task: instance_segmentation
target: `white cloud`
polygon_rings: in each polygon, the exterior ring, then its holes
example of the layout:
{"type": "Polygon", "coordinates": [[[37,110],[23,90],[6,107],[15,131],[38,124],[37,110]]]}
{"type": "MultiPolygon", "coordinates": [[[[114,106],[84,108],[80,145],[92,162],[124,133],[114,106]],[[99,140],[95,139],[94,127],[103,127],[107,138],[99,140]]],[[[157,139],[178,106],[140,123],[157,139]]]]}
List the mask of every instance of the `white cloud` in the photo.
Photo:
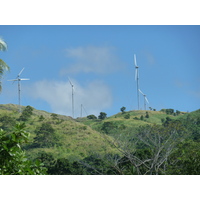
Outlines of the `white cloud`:
{"type": "Polygon", "coordinates": [[[117,70],[121,68],[122,64],[119,60],[117,56],[115,54],[115,49],[112,47],[103,46],[99,47],[93,46],[86,46],[88,47],[84,47],[70,48],[66,49],[66,56],[74,60],[74,62],[67,67],[61,70],[61,74],[72,73],[81,73],[79,72],[89,73],[91,72],[101,74],[110,73],[117,70]]]}
{"type": "MultiPolygon", "coordinates": [[[[112,97],[110,89],[101,81],[95,81],[90,83],[84,87],[79,84],[76,80],[71,80],[74,86],[74,105],[75,117],[79,117],[81,110],[81,105],[82,103],[88,115],[91,114],[98,116],[100,112],[107,108],[111,107],[112,101],[112,97]]],[[[72,116],[72,90],[71,86],[69,82],[42,80],[44,81],[39,81],[34,84],[29,91],[31,91],[29,95],[37,99],[41,99],[47,102],[52,108],[52,112],[65,115],[72,116]]],[[[83,116],[86,116],[86,114],[83,109],[83,116]]]]}

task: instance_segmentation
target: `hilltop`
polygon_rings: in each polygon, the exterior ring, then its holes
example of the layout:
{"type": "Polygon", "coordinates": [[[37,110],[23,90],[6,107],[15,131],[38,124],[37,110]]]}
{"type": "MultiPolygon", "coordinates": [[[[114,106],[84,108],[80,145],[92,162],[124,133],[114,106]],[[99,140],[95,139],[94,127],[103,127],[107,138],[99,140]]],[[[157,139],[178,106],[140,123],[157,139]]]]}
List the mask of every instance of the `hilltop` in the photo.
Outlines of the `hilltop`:
{"type": "Polygon", "coordinates": [[[111,134],[111,132],[113,136],[113,132],[117,133],[122,132],[126,132],[126,130],[130,130],[130,129],[134,132],[138,127],[146,125],[151,125],[155,124],[162,125],[163,122],[166,121],[166,118],[169,118],[173,120],[178,119],[184,118],[186,117],[188,113],[184,112],[180,112],[178,115],[174,114],[167,114],[166,112],[162,111],[153,111],[135,110],[131,110],[133,111],[122,112],[118,113],[103,120],[93,119],[88,119],[87,117],[83,118],[77,119],[77,121],[89,126],[93,129],[97,131],[103,131],[107,133],[107,134],[111,134]]]}

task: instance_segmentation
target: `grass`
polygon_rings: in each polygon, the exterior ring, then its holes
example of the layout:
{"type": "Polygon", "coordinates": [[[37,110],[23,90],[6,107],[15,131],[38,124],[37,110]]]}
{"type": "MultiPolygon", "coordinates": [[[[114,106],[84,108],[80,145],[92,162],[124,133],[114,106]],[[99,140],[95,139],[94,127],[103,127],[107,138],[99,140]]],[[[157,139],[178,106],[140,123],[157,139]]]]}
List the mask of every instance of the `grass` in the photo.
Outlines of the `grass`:
{"type": "MultiPolygon", "coordinates": [[[[53,128],[57,137],[59,140],[58,144],[53,145],[51,148],[29,148],[27,151],[27,155],[32,158],[36,157],[39,152],[44,151],[53,154],[54,157],[59,158],[67,158],[69,159],[80,158],[80,159],[88,156],[94,152],[101,154],[112,153],[117,153],[117,151],[111,147],[105,139],[106,137],[112,140],[109,136],[104,136],[100,133],[94,130],[89,126],[82,123],[76,121],[70,117],[61,115],[57,115],[57,118],[54,120],[50,113],[34,109],[31,117],[26,122],[26,129],[30,134],[30,141],[29,146],[34,141],[34,137],[36,136],[35,132],[36,128],[41,126],[43,122],[44,123],[49,123],[53,128]],[[40,117],[42,114],[44,118],[41,122],[40,117]]],[[[16,120],[20,117],[20,113],[18,113],[18,107],[15,105],[8,104],[4,105],[0,105],[0,116],[6,115],[11,117],[16,120]]],[[[22,110],[25,108],[24,106],[22,110]]]]}
{"type": "MultiPolygon", "coordinates": [[[[70,117],[62,115],[57,115],[56,119],[53,118],[51,113],[44,111],[34,109],[33,114],[30,118],[26,123],[26,130],[31,133],[30,138],[30,142],[33,142],[34,137],[36,136],[35,132],[36,128],[41,126],[42,123],[50,123],[53,128],[54,128],[56,136],[59,138],[59,144],[60,145],[56,144],[50,148],[40,148],[28,149],[27,154],[32,157],[36,156],[39,152],[43,151],[48,152],[54,155],[55,157],[72,159],[77,158],[83,158],[89,155],[93,152],[101,154],[110,153],[120,153],[115,149],[110,146],[105,138],[106,137],[110,140],[114,139],[110,136],[113,134],[121,134],[125,136],[131,131],[133,134],[137,129],[139,127],[148,124],[162,124],[162,119],[166,119],[168,117],[175,119],[187,118],[188,115],[194,116],[198,116],[200,114],[200,110],[187,114],[181,114],[178,116],[167,115],[166,113],[159,111],[148,111],[149,118],[145,117],[147,111],[139,110],[135,110],[117,114],[107,118],[104,120],[93,120],[86,118],[79,118],[75,120],[70,117]],[[113,131],[111,135],[106,135],[102,134],[102,127],[105,122],[112,122],[116,125],[117,129],[113,131]],[[126,119],[125,116],[128,114],[131,118],[126,119]],[[41,114],[44,118],[41,122],[40,118],[41,114]],[[141,115],[143,115],[145,119],[140,120],[141,115]]],[[[16,120],[20,117],[20,113],[18,113],[18,106],[11,104],[7,104],[3,105],[0,105],[0,114],[1,116],[5,115],[10,116],[16,120]]],[[[22,107],[22,111],[23,109],[26,107],[22,107]]]]}
{"type": "Polygon", "coordinates": [[[93,120],[85,118],[78,119],[78,121],[86,125],[91,127],[93,129],[100,132],[104,122],[113,122],[116,126],[121,127],[119,126],[124,125],[126,128],[135,130],[140,126],[141,126],[149,124],[162,124],[162,119],[166,120],[166,117],[170,117],[172,119],[177,119],[181,117],[186,117],[184,112],[178,116],[168,115],[166,113],[159,111],[154,111],[134,110],[132,111],[125,112],[123,113],[121,112],[114,115],[103,120],[93,120]],[[131,117],[128,119],[124,118],[127,114],[131,117]],[[148,112],[149,116],[149,118],[146,118],[146,112],[148,112]],[[140,119],[140,118],[143,114],[143,120],[140,119]]]}

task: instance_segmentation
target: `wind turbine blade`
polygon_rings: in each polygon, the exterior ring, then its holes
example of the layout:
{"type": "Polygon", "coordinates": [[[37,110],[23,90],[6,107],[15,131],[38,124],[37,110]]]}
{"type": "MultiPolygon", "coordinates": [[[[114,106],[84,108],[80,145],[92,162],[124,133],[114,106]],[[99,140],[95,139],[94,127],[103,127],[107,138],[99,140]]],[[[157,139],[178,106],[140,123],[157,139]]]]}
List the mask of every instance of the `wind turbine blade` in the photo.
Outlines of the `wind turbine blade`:
{"type": "Polygon", "coordinates": [[[20,76],[24,69],[25,68],[23,68],[18,75],[19,76],[20,76]]]}
{"type": "Polygon", "coordinates": [[[21,78],[23,79],[18,79],[21,80],[31,80],[27,78],[21,78]]]}
{"type": "Polygon", "coordinates": [[[13,79],[11,80],[6,80],[9,81],[18,81],[18,79],[13,79]]]}
{"type": "Polygon", "coordinates": [[[68,76],[68,78],[69,82],[72,87],[73,87],[73,85],[69,78],[68,76]]]}
{"type": "Polygon", "coordinates": [[[145,94],[139,89],[139,92],[143,95],[145,94]]]}
{"type": "Polygon", "coordinates": [[[145,98],[146,101],[149,105],[149,102],[146,96],[145,98]]]}
{"type": "Polygon", "coordinates": [[[135,66],[137,66],[136,57],[135,53],[134,55],[134,62],[135,66]]]}

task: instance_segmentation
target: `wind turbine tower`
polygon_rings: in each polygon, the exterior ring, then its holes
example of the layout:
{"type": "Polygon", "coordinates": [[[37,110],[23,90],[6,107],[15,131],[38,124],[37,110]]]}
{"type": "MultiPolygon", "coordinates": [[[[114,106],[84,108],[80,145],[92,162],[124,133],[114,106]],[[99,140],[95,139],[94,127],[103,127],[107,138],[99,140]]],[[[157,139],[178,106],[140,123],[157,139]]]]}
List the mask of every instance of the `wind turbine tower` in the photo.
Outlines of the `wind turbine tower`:
{"type": "Polygon", "coordinates": [[[146,103],[150,104],[149,103],[149,102],[145,94],[139,89],[139,92],[143,95],[144,99],[144,110],[146,110],[146,103]]]}
{"type": "Polygon", "coordinates": [[[83,108],[86,114],[87,115],[88,115],[87,112],[84,107],[82,103],[81,106],[81,113],[80,117],[82,117],[82,110],[83,108]]]}
{"type": "Polygon", "coordinates": [[[72,116],[74,119],[74,86],[70,80],[68,76],[68,78],[69,82],[72,88],[72,116]]]}
{"type": "Polygon", "coordinates": [[[21,96],[20,98],[21,93],[20,95],[21,91],[21,88],[20,81],[25,80],[29,80],[31,79],[24,78],[20,78],[21,73],[23,72],[24,68],[23,68],[17,76],[16,79],[8,80],[9,81],[13,81],[13,83],[16,81],[18,81],[18,95],[19,109],[20,114],[21,112],[21,101],[20,103],[21,100],[21,96]]]}
{"type": "Polygon", "coordinates": [[[136,56],[134,53],[134,57],[135,71],[135,80],[137,84],[137,93],[138,107],[138,111],[140,109],[140,105],[139,90],[139,66],[137,65],[136,56]]]}

